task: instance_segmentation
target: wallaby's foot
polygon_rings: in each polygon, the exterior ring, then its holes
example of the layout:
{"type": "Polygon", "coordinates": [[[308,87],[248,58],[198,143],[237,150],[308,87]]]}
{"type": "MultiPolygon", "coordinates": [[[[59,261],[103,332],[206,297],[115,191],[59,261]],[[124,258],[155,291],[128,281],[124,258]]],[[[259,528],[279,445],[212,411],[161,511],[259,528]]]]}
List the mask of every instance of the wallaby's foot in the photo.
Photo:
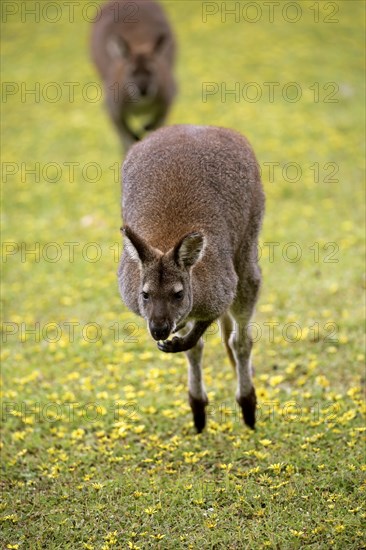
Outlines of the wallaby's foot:
{"type": "Polygon", "coordinates": [[[140,141],[143,138],[135,132],[132,132],[131,130],[131,140],[134,142],[140,141]]]}
{"type": "Polygon", "coordinates": [[[254,430],[255,428],[255,418],[256,406],[257,402],[256,395],[254,387],[253,387],[250,392],[247,396],[238,397],[237,401],[241,408],[244,422],[249,427],[254,430]]]}
{"type": "Polygon", "coordinates": [[[190,392],[188,392],[189,402],[193,415],[194,424],[196,429],[197,433],[201,433],[205,427],[206,423],[206,414],[205,409],[208,404],[208,398],[202,399],[198,399],[192,396],[190,392]]]}
{"type": "Polygon", "coordinates": [[[130,132],[128,134],[125,132],[120,132],[120,136],[123,143],[124,149],[126,153],[127,153],[130,148],[136,143],[140,141],[140,137],[137,134],[130,132]]]}
{"type": "Polygon", "coordinates": [[[193,345],[188,341],[184,338],[178,337],[173,337],[172,340],[166,340],[158,343],[157,345],[160,351],[167,353],[175,353],[185,351],[187,351],[192,348],[194,344],[193,345]]]}
{"type": "Polygon", "coordinates": [[[155,129],[156,129],[157,126],[156,126],[155,122],[151,122],[149,123],[144,126],[144,130],[147,131],[151,131],[155,129]]]}

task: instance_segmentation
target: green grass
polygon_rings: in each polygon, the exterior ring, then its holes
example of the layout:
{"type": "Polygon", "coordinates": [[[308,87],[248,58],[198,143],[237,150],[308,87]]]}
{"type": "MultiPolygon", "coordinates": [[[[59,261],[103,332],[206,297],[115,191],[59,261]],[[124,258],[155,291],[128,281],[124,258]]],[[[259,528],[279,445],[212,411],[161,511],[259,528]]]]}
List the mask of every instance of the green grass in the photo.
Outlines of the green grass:
{"type": "Polygon", "coordinates": [[[164,4],[177,34],[179,53],[176,70],[180,90],[168,122],[222,125],[235,128],[250,138],[263,170],[268,207],[261,239],[264,284],[256,314],[255,381],[260,406],[255,434],[242,425],[234,398],[235,380],[215,327],[209,330],[204,360],[205,381],[210,400],[208,428],[200,437],[194,434],[187,398],[185,357],[162,355],[147,333],[145,324],[126,310],[119,298],[116,280],[117,258],[120,247],[120,190],[115,168],[122,161],[119,143],[101,102],[84,101],[81,91],[97,78],[88,56],[89,25],[75,7],[75,23],[68,23],[65,11],[58,23],[21,21],[18,14],[3,24],[3,81],[43,86],[56,81],[62,88],[62,100],[53,103],[18,94],[3,99],[2,162],[18,173],[3,179],[2,229],[4,243],[19,243],[17,252],[3,259],[3,395],[1,540],[4,548],[34,549],[185,548],[364,549],[364,424],[363,253],[363,152],[364,122],[363,37],[364,2],[337,1],[339,23],[324,23],[330,5],[320,1],[320,23],[314,23],[313,2],[301,2],[301,21],[288,24],[279,10],[272,24],[262,2],[262,19],[256,23],[221,21],[219,13],[202,23],[202,3],[175,1],[164,4]],[[223,103],[219,93],[201,101],[204,82],[226,83],[228,90],[256,81],[264,94],[259,102],[235,101],[233,94],[223,103]],[[22,176],[21,162],[26,168],[58,162],[62,174],[45,172],[38,182],[32,175],[22,176]],[[283,100],[282,89],[291,81],[301,86],[302,98],[294,103],[283,100]],[[330,82],[339,85],[335,103],[324,102],[330,82]],[[92,172],[85,174],[85,166],[94,161],[102,168],[94,183],[92,172]],[[78,82],[74,102],[69,102],[66,82],[78,82]],[[265,82],[280,82],[270,103],[265,82]],[[64,163],[77,162],[73,181],[64,163]],[[64,243],[76,242],[73,262],[64,243]],[[301,168],[301,178],[296,179],[288,162],[301,168]],[[302,258],[295,262],[286,261],[286,249],[290,259],[300,249],[302,258]],[[23,254],[38,243],[37,255],[23,254]],[[313,102],[317,81],[320,94],[319,102],[313,102]],[[69,338],[70,322],[74,323],[74,338],[69,338]],[[88,262],[97,249],[102,257],[88,262]],[[275,163],[273,180],[267,163],[275,163]],[[41,334],[24,333],[37,326],[41,334]],[[319,182],[313,179],[319,165],[319,182]],[[49,261],[61,252],[59,261],[49,261]]]}

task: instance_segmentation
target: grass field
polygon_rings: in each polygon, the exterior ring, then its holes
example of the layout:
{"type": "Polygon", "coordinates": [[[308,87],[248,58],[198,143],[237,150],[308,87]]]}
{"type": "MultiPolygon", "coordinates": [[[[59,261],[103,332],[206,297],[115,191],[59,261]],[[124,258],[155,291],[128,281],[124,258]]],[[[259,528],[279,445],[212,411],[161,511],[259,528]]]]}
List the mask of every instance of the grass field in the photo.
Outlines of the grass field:
{"type": "Polygon", "coordinates": [[[176,32],[179,48],[176,71],[180,90],[168,122],[231,126],[248,136],[260,161],[267,198],[266,215],[261,240],[261,263],[264,283],[255,318],[255,382],[259,403],[256,432],[244,428],[234,399],[235,381],[215,324],[205,337],[204,375],[210,401],[207,431],[196,436],[187,400],[185,356],[161,354],[148,334],[145,323],[126,310],[118,294],[116,274],[120,249],[120,146],[94,83],[99,81],[89,60],[88,39],[94,2],[76,2],[73,23],[65,2],[3,2],[2,187],[3,287],[2,500],[0,514],[2,549],[228,549],[365,548],[365,434],[363,304],[364,279],[363,242],[364,227],[363,162],[364,120],[363,37],[364,1],[283,2],[271,12],[268,3],[175,1],[163,3],[176,32]],[[39,22],[25,9],[39,8],[39,22]],[[236,16],[224,11],[235,6],[236,16]]]}

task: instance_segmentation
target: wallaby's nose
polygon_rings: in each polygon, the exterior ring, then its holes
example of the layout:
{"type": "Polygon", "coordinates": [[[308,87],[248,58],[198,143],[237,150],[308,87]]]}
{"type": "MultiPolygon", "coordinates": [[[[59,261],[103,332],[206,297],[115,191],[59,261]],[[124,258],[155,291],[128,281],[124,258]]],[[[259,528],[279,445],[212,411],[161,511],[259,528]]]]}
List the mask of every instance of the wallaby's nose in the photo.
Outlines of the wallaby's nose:
{"type": "Polygon", "coordinates": [[[149,324],[149,328],[152,336],[156,341],[163,340],[164,340],[169,336],[170,332],[170,327],[167,321],[157,323],[153,321],[152,320],[149,324]]]}
{"type": "Polygon", "coordinates": [[[144,97],[148,95],[148,84],[146,83],[141,83],[139,89],[140,87],[140,95],[144,97]]]}

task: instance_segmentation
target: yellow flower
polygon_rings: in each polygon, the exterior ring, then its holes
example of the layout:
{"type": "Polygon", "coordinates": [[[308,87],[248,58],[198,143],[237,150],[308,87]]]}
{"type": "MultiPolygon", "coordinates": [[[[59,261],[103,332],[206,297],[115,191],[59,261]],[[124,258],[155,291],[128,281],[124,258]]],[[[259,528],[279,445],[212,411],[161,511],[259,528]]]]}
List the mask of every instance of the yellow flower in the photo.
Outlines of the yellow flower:
{"type": "Polygon", "coordinates": [[[292,529],[290,529],[290,531],[295,537],[302,538],[304,536],[304,532],[303,531],[299,531],[292,529]]]}
{"type": "Polygon", "coordinates": [[[264,453],[260,451],[253,451],[253,456],[259,460],[264,460],[269,455],[266,453],[264,453]]]}
{"type": "Polygon", "coordinates": [[[217,522],[213,521],[207,521],[206,523],[205,521],[205,526],[209,529],[213,529],[217,526],[217,522]]]}
{"type": "Polygon", "coordinates": [[[258,310],[262,312],[267,313],[272,312],[274,308],[273,304],[263,304],[259,306],[258,310]]]}
{"type": "Polygon", "coordinates": [[[192,452],[184,452],[184,462],[193,464],[199,461],[199,457],[192,452]]]}
{"type": "Polygon", "coordinates": [[[297,367],[297,363],[295,362],[291,362],[287,368],[285,370],[286,374],[293,374],[295,371],[297,367]]]}
{"type": "Polygon", "coordinates": [[[276,475],[280,474],[281,470],[282,470],[283,464],[281,463],[274,463],[269,466],[269,470],[270,468],[276,475]]]}
{"type": "Polygon", "coordinates": [[[296,385],[299,386],[299,387],[304,386],[307,381],[307,376],[303,375],[301,376],[299,376],[296,381],[296,385]]]}
{"type": "Polygon", "coordinates": [[[5,522],[5,521],[9,521],[13,523],[14,523],[18,522],[18,518],[17,514],[9,514],[11,515],[7,515],[0,519],[0,521],[5,522]]]}
{"type": "Polygon", "coordinates": [[[271,376],[269,382],[269,384],[273,387],[277,386],[283,382],[284,378],[284,376],[282,375],[278,375],[274,376],[271,376]]]}
{"type": "Polygon", "coordinates": [[[79,440],[83,438],[85,434],[85,431],[81,428],[77,429],[76,429],[71,432],[71,438],[75,440],[79,440]]]}
{"type": "Polygon", "coordinates": [[[259,472],[260,471],[260,467],[259,466],[255,466],[257,467],[254,467],[248,470],[247,473],[248,475],[253,474],[255,474],[259,472]]]}
{"type": "Polygon", "coordinates": [[[354,409],[351,409],[343,414],[339,419],[338,417],[338,421],[340,424],[344,424],[352,420],[356,417],[357,413],[354,409]]]}
{"type": "Polygon", "coordinates": [[[327,378],[323,375],[318,375],[315,380],[316,384],[317,384],[322,387],[325,388],[329,387],[330,384],[327,378]]]}
{"type": "Polygon", "coordinates": [[[142,359],[140,360],[145,361],[153,358],[154,356],[153,352],[147,351],[139,354],[139,359],[142,359]]]}
{"type": "Polygon", "coordinates": [[[133,428],[134,433],[138,434],[142,433],[145,429],[145,425],[139,425],[133,428]]]}
{"type": "Polygon", "coordinates": [[[26,435],[26,431],[17,431],[12,434],[12,439],[15,441],[23,441],[26,435]]]}
{"type": "Polygon", "coordinates": [[[232,468],[232,463],[227,464],[221,463],[223,464],[219,464],[219,467],[224,470],[230,471],[232,468]]]}
{"type": "Polygon", "coordinates": [[[149,508],[145,508],[144,511],[146,514],[151,516],[157,513],[159,511],[157,510],[156,509],[152,507],[147,507],[149,508]]]}
{"type": "Polygon", "coordinates": [[[260,483],[269,484],[269,486],[272,482],[271,478],[266,474],[261,474],[258,479],[260,483]]]}
{"type": "Polygon", "coordinates": [[[290,464],[286,466],[286,472],[288,475],[292,475],[295,471],[294,465],[290,464]]]}

